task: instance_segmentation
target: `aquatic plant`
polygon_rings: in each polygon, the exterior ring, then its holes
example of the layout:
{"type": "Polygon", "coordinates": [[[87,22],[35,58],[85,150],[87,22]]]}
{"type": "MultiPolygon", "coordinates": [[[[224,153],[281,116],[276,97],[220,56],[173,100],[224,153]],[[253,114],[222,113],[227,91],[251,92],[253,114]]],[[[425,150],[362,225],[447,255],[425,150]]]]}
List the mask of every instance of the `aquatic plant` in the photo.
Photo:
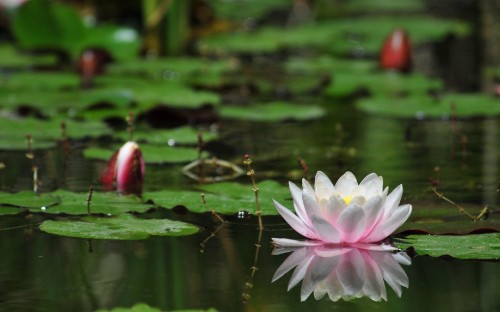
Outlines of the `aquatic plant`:
{"type": "Polygon", "coordinates": [[[124,193],[133,193],[138,194],[142,192],[142,187],[145,171],[145,162],[138,144],[132,141],[128,141],[117,151],[114,154],[108,162],[104,172],[101,176],[101,182],[106,190],[112,190],[116,185],[116,191],[124,193]]]}
{"type": "Polygon", "coordinates": [[[381,241],[391,234],[409,218],[413,207],[408,204],[399,206],[403,190],[402,185],[397,186],[388,196],[388,186],[383,190],[383,178],[374,173],[369,174],[358,184],[356,178],[351,172],[347,172],[339,178],[335,186],[323,172],[318,171],[315,178],[315,190],[306,179],[302,180],[303,190],[299,189],[294,183],[288,183],[292,194],[296,215],[276,201],[273,202],[278,211],[285,220],[294,230],[313,241],[306,242],[280,238],[273,238],[275,244],[283,246],[301,246],[326,244],[341,244],[374,243],[381,241]]]}
{"type": "Polygon", "coordinates": [[[411,45],[409,37],[405,31],[401,29],[396,29],[387,37],[383,45],[380,55],[380,67],[383,69],[390,69],[402,71],[410,71],[412,64],[412,58],[411,45]]]}

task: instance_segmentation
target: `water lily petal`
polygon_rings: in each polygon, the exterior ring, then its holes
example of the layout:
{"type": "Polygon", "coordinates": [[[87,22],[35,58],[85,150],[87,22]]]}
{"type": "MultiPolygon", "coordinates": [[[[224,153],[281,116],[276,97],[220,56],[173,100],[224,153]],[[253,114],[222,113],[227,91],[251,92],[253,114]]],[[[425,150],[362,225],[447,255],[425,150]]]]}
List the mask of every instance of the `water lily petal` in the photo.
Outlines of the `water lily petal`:
{"type": "Polygon", "coordinates": [[[353,243],[358,241],[360,237],[365,234],[365,230],[366,220],[364,211],[362,207],[356,204],[349,204],[340,215],[337,221],[336,225],[342,234],[342,241],[349,243],[353,243]]]}
{"type": "Polygon", "coordinates": [[[377,224],[383,212],[383,205],[382,205],[384,193],[383,192],[382,196],[374,196],[368,199],[364,205],[363,208],[365,215],[365,221],[366,219],[364,235],[365,236],[369,235],[377,224]]]}
{"type": "Polygon", "coordinates": [[[281,247],[286,247],[284,248],[291,247],[305,247],[322,245],[323,243],[322,241],[316,240],[308,240],[302,241],[284,238],[272,238],[273,241],[276,246],[281,247]]]}
{"type": "MultiPolygon", "coordinates": [[[[303,180],[302,201],[303,201],[305,210],[309,220],[311,220],[311,224],[313,224],[312,219],[312,215],[322,215],[320,208],[317,202],[315,193],[310,184],[304,178],[303,180]]],[[[314,224],[313,227],[314,229],[314,224]]]]}
{"type": "Polygon", "coordinates": [[[280,214],[285,220],[295,231],[304,236],[308,238],[314,239],[318,239],[318,236],[298,217],[285,207],[280,204],[277,201],[273,200],[274,205],[280,214]]]}
{"type": "Polygon", "coordinates": [[[331,224],[335,225],[340,214],[345,208],[347,205],[343,198],[339,195],[337,194],[333,194],[327,199],[329,200],[324,200],[319,204],[322,208],[322,214],[331,224]]]}
{"type": "Polygon", "coordinates": [[[299,217],[303,221],[309,226],[311,226],[311,222],[306,212],[302,198],[302,190],[294,184],[291,182],[289,182],[289,189],[290,189],[294,204],[294,206],[296,213],[299,217]]]}
{"type": "Polygon", "coordinates": [[[316,215],[312,215],[311,218],[315,231],[322,241],[326,243],[339,243],[341,240],[341,235],[339,231],[327,221],[321,217],[316,215]]]}
{"type": "Polygon", "coordinates": [[[280,278],[303,261],[308,255],[309,252],[310,254],[310,249],[306,248],[299,248],[289,255],[286,260],[282,263],[275,273],[272,279],[272,283],[273,282],[280,278]]]}
{"type": "Polygon", "coordinates": [[[326,198],[329,198],[331,194],[335,193],[335,188],[333,184],[329,178],[322,171],[318,171],[316,174],[315,179],[315,190],[318,200],[326,198]]]}
{"type": "Polygon", "coordinates": [[[393,210],[397,208],[400,202],[402,195],[403,191],[403,187],[402,185],[398,185],[387,197],[384,203],[384,211],[383,216],[385,219],[385,216],[389,215],[393,210]]]}
{"type": "Polygon", "coordinates": [[[407,220],[410,215],[412,210],[412,206],[407,204],[400,206],[391,213],[387,218],[383,219],[381,223],[379,223],[372,233],[366,238],[366,242],[377,242],[382,240],[394,232],[398,228],[407,220]]]}
{"type": "Polygon", "coordinates": [[[346,197],[350,195],[351,193],[358,185],[356,178],[352,173],[348,171],[340,177],[337,181],[335,185],[335,189],[342,195],[340,196],[346,197]]]}

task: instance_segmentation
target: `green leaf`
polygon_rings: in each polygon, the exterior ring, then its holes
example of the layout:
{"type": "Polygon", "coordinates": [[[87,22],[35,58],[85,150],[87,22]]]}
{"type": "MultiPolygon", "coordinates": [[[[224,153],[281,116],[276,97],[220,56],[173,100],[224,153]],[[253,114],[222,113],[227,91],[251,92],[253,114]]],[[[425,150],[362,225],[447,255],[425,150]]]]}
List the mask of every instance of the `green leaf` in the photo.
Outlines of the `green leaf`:
{"type": "Polygon", "coordinates": [[[129,308],[119,307],[114,308],[109,310],[103,309],[96,310],[95,312],[161,312],[161,310],[150,306],[146,304],[142,303],[138,303],[133,306],[129,308]]]}
{"type": "Polygon", "coordinates": [[[80,77],[75,73],[47,72],[35,72],[30,71],[26,72],[20,72],[6,76],[0,76],[2,83],[2,88],[8,88],[9,91],[14,92],[29,92],[50,91],[66,89],[78,89],[80,82],[80,77]]]}
{"type": "Polygon", "coordinates": [[[311,74],[317,74],[319,73],[328,74],[332,73],[332,76],[339,72],[345,73],[349,72],[362,73],[368,73],[376,69],[376,65],[372,60],[360,59],[352,60],[354,59],[337,58],[326,55],[322,55],[314,58],[298,57],[292,57],[287,60],[285,64],[285,70],[290,73],[311,74]]]}
{"type": "Polygon", "coordinates": [[[401,242],[396,243],[396,247],[404,249],[413,247],[418,255],[429,255],[435,257],[447,255],[459,259],[481,259],[496,260],[500,259],[500,233],[491,233],[489,234],[481,234],[457,236],[418,235],[411,235],[407,237],[401,242]]]}
{"type": "Polygon", "coordinates": [[[31,208],[40,210],[43,207],[48,207],[56,205],[60,203],[60,198],[55,197],[47,195],[36,194],[31,191],[21,191],[16,193],[8,193],[0,192],[0,206],[10,206],[22,208],[31,208]]]}
{"type": "MultiPolygon", "coordinates": [[[[51,146],[50,141],[62,140],[61,119],[43,120],[28,118],[17,120],[0,117],[0,148],[11,150],[23,150],[27,149],[26,134],[30,134],[33,140],[32,144],[32,148],[47,147],[51,146]]],[[[67,138],[74,139],[81,139],[87,137],[98,137],[104,135],[108,135],[112,132],[106,125],[101,122],[92,121],[82,122],[78,122],[69,120],[65,120],[67,138]]]]}
{"type": "Polygon", "coordinates": [[[334,73],[333,83],[325,90],[325,95],[333,97],[344,97],[349,96],[360,90],[367,90],[371,93],[373,97],[379,101],[395,102],[386,98],[390,97],[400,97],[403,95],[425,95],[432,90],[438,90],[442,88],[442,81],[429,78],[419,74],[415,74],[407,75],[395,72],[371,72],[363,73],[352,71],[350,72],[344,72],[334,73]]]}
{"type": "Polygon", "coordinates": [[[220,115],[221,117],[231,119],[237,119],[257,121],[269,121],[267,122],[283,120],[305,120],[318,118],[324,115],[325,111],[321,107],[312,105],[295,105],[282,102],[272,102],[268,103],[258,104],[246,107],[230,106],[224,106],[219,109],[220,115]]]}
{"type": "MultiPolygon", "coordinates": [[[[198,152],[196,148],[180,147],[171,147],[166,144],[161,146],[146,144],[141,144],[140,147],[142,153],[145,161],[148,164],[180,163],[186,163],[194,160],[198,158],[198,152]]],[[[106,161],[110,159],[113,154],[119,147],[118,145],[114,150],[109,149],[92,147],[85,149],[83,153],[86,158],[104,160],[106,161]]],[[[202,151],[202,158],[207,157],[207,153],[202,151]]]]}
{"type": "MultiPolygon", "coordinates": [[[[208,142],[216,139],[217,135],[214,133],[206,131],[199,131],[189,126],[179,127],[179,128],[164,130],[157,129],[145,130],[140,130],[134,131],[134,140],[141,143],[144,142],[154,144],[168,144],[170,147],[177,144],[196,145],[198,141],[198,133],[202,133],[203,142],[208,142]]],[[[126,141],[130,135],[126,132],[120,132],[113,137],[119,138],[126,141]]]]}
{"type": "Polygon", "coordinates": [[[13,31],[19,44],[24,48],[33,49],[45,49],[49,48],[56,49],[61,49],[65,51],[69,51],[71,55],[76,55],[78,51],[78,43],[86,34],[86,29],[81,19],[76,10],[71,7],[64,4],[51,2],[44,0],[30,0],[19,8],[13,21],[13,31]]]}
{"type": "Polygon", "coordinates": [[[369,113],[398,117],[411,117],[420,119],[428,117],[433,118],[455,116],[461,117],[480,116],[493,116],[500,115],[500,103],[499,99],[489,96],[481,94],[449,94],[436,99],[428,96],[418,97],[410,97],[390,100],[379,98],[370,98],[361,100],[357,104],[358,108],[369,113]]]}
{"type": "Polygon", "coordinates": [[[0,44],[0,67],[5,68],[19,68],[26,69],[30,68],[34,66],[47,65],[52,65],[56,64],[57,60],[55,55],[42,55],[22,53],[22,51],[17,50],[13,45],[5,44],[0,44]]]}
{"type": "Polygon", "coordinates": [[[137,31],[131,28],[119,27],[112,25],[99,25],[101,26],[89,28],[87,35],[83,41],[79,43],[82,50],[89,48],[101,48],[110,53],[115,61],[122,62],[128,62],[136,59],[140,49],[141,41],[137,31]]]}
{"type": "Polygon", "coordinates": [[[39,226],[41,230],[48,233],[62,236],[91,239],[126,240],[136,240],[145,239],[151,236],[179,236],[190,235],[199,231],[198,227],[187,223],[165,219],[139,219],[127,214],[121,214],[117,216],[108,218],[94,217],[85,217],[80,221],[65,220],[63,221],[53,221],[49,220],[44,222],[39,226]]]}
{"type": "MultiPolygon", "coordinates": [[[[226,214],[232,214],[244,211],[255,213],[256,209],[254,192],[251,184],[243,184],[232,182],[223,182],[213,184],[203,185],[199,187],[199,191],[178,191],[168,190],[152,192],[144,192],[143,198],[151,200],[156,204],[166,208],[172,208],[176,206],[183,206],[194,212],[209,212],[213,210],[219,213],[226,214]],[[205,194],[206,205],[201,203],[201,193],[205,194]]],[[[267,180],[258,183],[259,193],[259,201],[261,209],[263,215],[277,215],[278,213],[273,204],[272,199],[278,200],[281,204],[292,207],[291,201],[291,197],[289,189],[275,181],[267,180]]]]}

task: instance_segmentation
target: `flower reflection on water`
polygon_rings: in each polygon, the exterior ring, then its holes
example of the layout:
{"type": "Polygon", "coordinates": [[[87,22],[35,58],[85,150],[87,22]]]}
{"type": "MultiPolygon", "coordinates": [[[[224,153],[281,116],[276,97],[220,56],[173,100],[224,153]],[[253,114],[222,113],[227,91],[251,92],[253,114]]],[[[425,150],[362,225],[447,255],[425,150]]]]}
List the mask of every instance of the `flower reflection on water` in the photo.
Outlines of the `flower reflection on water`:
{"type": "Polygon", "coordinates": [[[305,301],[313,292],[316,300],[322,299],[327,293],[330,300],[335,301],[342,300],[350,300],[355,298],[368,297],[374,301],[388,300],[384,280],[400,298],[402,293],[402,286],[408,287],[409,280],[401,265],[411,265],[411,260],[405,252],[390,253],[390,247],[369,245],[356,247],[352,246],[340,246],[318,245],[298,248],[279,248],[274,251],[273,255],[292,252],[277,270],[273,277],[273,282],[284,276],[287,272],[295,268],[288,284],[288,291],[302,280],[302,284],[300,293],[301,301],[305,301]]]}

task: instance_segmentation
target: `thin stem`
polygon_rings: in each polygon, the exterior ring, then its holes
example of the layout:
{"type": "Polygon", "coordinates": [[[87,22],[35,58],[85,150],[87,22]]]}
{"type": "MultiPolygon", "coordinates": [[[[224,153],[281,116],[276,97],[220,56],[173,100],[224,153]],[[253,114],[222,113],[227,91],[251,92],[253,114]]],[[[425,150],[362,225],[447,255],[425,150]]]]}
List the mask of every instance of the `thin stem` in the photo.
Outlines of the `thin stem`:
{"type": "Polygon", "coordinates": [[[88,215],[91,215],[91,211],[90,208],[92,199],[93,191],[94,189],[92,185],[90,185],[89,188],[87,200],[87,209],[88,215]]]}
{"type": "Polygon", "coordinates": [[[441,199],[442,199],[447,202],[456,207],[459,211],[460,212],[464,214],[470,218],[475,222],[480,220],[483,216],[487,214],[489,210],[487,206],[483,208],[483,209],[478,216],[474,216],[466,211],[463,207],[455,203],[455,202],[448,198],[442,193],[438,192],[436,188],[432,188],[433,192],[441,199]]]}
{"type": "Polygon", "coordinates": [[[253,283],[254,277],[259,268],[258,267],[258,261],[260,249],[262,247],[261,242],[263,230],[264,229],[260,228],[259,231],[257,242],[255,244],[256,249],[255,252],[253,263],[251,267],[251,272],[250,276],[248,280],[245,284],[245,286],[244,290],[242,294],[242,301],[243,303],[247,303],[250,298],[250,289],[253,288],[253,283]]]}
{"type": "Polygon", "coordinates": [[[250,177],[252,184],[255,197],[256,210],[256,214],[258,218],[259,225],[259,229],[263,230],[263,224],[262,220],[261,211],[259,200],[259,188],[258,188],[254,177],[255,175],[255,171],[251,168],[252,161],[249,155],[245,155],[244,158],[243,165],[244,163],[247,167],[247,175],[250,177]]]}

